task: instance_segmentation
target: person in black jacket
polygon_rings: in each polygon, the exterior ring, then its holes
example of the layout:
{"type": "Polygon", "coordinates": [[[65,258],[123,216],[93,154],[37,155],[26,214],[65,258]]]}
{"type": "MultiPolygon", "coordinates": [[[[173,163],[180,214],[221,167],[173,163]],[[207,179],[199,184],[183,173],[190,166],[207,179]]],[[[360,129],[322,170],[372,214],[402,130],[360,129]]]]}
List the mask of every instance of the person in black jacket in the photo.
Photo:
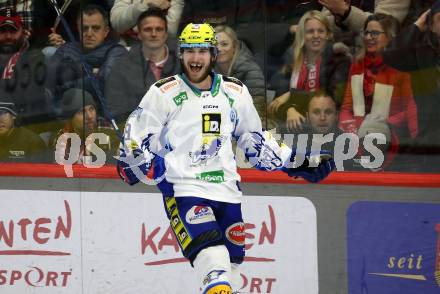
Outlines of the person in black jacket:
{"type": "Polygon", "coordinates": [[[426,11],[418,18],[416,22],[400,32],[387,48],[383,54],[384,62],[389,65],[401,71],[410,72],[412,87],[418,110],[419,130],[419,134],[406,152],[419,154],[418,159],[414,161],[419,165],[412,168],[423,170],[438,167],[436,164],[432,164],[433,160],[440,163],[440,117],[439,113],[440,105],[440,73],[439,69],[440,63],[440,1],[438,0],[433,5],[430,10],[426,11]]]}
{"type": "Polygon", "coordinates": [[[48,121],[50,110],[47,106],[45,92],[45,87],[47,72],[43,54],[38,50],[33,50],[29,49],[29,43],[24,31],[24,24],[21,17],[13,11],[8,11],[2,10],[0,16],[0,89],[1,95],[5,95],[10,98],[14,102],[23,124],[34,127],[36,131],[40,128],[39,124],[48,121]]]}
{"type": "Polygon", "coordinates": [[[167,28],[167,21],[164,12],[158,9],[150,8],[139,16],[137,24],[138,32],[138,37],[141,41],[141,43],[134,45],[130,50],[128,55],[123,57],[116,63],[109,76],[106,86],[106,93],[107,103],[118,124],[123,124],[132,111],[136,108],[150,86],[162,78],[173,75],[180,72],[180,61],[173,47],[168,47],[166,43],[168,39],[167,28]]]}

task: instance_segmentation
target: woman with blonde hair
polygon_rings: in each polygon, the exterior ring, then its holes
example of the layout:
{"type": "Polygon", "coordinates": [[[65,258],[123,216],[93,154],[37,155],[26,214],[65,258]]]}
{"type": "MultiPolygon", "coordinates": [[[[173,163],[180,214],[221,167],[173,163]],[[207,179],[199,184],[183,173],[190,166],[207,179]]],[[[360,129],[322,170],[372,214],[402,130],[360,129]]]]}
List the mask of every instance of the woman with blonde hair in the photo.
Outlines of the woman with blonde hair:
{"type": "Polygon", "coordinates": [[[333,36],[330,25],[326,17],[319,11],[313,10],[304,14],[299,21],[294,42],[293,47],[289,49],[286,55],[286,61],[281,71],[272,78],[270,88],[276,91],[276,97],[269,106],[269,112],[279,124],[282,132],[300,131],[305,120],[305,113],[307,109],[309,92],[314,92],[320,89],[327,91],[336,100],[338,107],[342,99],[344,89],[350,63],[350,57],[348,53],[348,48],[334,46],[332,42],[333,36]]]}
{"type": "Polygon", "coordinates": [[[231,27],[222,25],[215,28],[218,43],[217,45],[218,53],[216,62],[215,71],[225,76],[237,78],[247,86],[251,95],[253,98],[255,106],[262,120],[266,118],[265,111],[265,81],[263,72],[255,60],[254,56],[247,46],[243,42],[239,40],[235,31],[231,27]]]}

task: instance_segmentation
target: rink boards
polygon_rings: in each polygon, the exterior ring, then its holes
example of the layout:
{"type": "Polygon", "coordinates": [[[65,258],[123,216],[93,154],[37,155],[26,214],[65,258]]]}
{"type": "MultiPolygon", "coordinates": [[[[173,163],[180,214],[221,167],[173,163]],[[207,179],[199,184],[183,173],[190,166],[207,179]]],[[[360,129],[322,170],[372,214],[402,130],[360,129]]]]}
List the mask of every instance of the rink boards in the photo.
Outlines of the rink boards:
{"type": "MultiPolygon", "coordinates": [[[[34,293],[64,293],[69,294],[88,293],[92,294],[101,293],[198,293],[198,289],[193,270],[187,261],[182,258],[180,250],[164,213],[161,195],[156,193],[133,193],[0,190],[0,292],[5,294],[34,293]]],[[[242,291],[252,293],[289,293],[293,284],[300,293],[318,293],[316,210],[312,203],[305,198],[251,196],[244,199],[243,212],[247,218],[245,223],[247,255],[242,268],[242,291]]]]}
{"type": "MultiPolygon", "coordinates": [[[[288,293],[311,294],[319,293],[356,294],[372,293],[379,294],[402,294],[437,293],[440,289],[439,271],[440,239],[440,189],[323,185],[244,184],[243,213],[246,225],[247,258],[242,267],[242,293],[288,293]]],[[[117,293],[122,294],[155,293],[199,293],[191,267],[182,258],[163,211],[161,196],[151,187],[128,187],[114,180],[0,178],[0,258],[0,294],[38,293],[117,293]]]]}

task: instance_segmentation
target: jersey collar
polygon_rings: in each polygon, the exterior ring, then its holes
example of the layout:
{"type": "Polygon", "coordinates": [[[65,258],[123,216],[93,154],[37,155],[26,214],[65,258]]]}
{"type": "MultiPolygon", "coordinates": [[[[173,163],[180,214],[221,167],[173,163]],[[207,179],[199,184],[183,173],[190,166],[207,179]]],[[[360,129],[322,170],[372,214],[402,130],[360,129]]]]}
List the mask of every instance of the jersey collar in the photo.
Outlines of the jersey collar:
{"type": "MultiPolygon", "coordinates": [[[[210,73],[212,80],[213,81],[211,85],[210,91],[213,97],[215,97],[219,92],[220,84],[221,80],[219,76],[213,72],[210,73]]],[[[184,73],[179,74],[179,75],[184,82],[188,85],[195,94],[199,97],[201,96],[201,89],[198,88],[193,85],[188,79],[184,73]]]]}

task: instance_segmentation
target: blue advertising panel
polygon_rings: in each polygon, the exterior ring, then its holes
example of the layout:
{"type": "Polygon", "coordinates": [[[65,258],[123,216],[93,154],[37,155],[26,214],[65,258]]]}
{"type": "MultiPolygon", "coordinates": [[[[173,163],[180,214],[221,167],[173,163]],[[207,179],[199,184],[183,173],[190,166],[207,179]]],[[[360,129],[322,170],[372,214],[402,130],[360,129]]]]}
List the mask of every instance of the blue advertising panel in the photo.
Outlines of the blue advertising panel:
{"type": "Polygon", "coordinates": [[[383,202],[363,202],[355,202],[348,210],[347,214],[348,286],[348,294],[429,294],[440,293],[440,271],[439,267],[440,241],[440,204],[383,202]]]}

